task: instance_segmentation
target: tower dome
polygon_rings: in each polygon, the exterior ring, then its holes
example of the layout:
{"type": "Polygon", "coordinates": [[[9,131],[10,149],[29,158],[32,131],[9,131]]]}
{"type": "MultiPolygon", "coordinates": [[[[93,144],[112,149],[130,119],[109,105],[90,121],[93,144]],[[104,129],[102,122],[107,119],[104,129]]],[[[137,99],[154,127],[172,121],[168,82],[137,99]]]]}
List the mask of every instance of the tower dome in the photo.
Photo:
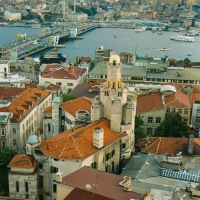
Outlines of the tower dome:
{"type": "Polygon", "coordinates": [[[115,65],[116,64],[120,64],[120,57],[117,55],[112,55],[109,60],[109,63],[115,65]]]}
{"type": "Polygon", "coordinates": [[[32,134],[28,137],[27,142],[27,144],[32,144],[30,145],[35,144],[36,144],[40,142],[38,137],[36,135],[32,134]]]}

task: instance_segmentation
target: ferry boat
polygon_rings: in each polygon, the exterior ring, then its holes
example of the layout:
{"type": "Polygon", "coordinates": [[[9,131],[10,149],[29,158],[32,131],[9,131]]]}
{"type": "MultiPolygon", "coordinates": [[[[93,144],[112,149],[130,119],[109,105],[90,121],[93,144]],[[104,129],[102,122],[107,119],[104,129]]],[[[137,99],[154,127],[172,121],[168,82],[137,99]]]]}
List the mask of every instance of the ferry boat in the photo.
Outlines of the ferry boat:
{"type": "Polygon", "coordinates": [[[195,41],[194,37],[184,36],[177,35],[173,37],[170,37],[171,40],[179,41],[188,42],[194,42],[195,41]]]}
{"type": "Polygon", "coordinates": [[[147,28],[144,26],[137,26],[139,27],[135,27],[135,32],[141,32],[146,30],[147,28]]]}

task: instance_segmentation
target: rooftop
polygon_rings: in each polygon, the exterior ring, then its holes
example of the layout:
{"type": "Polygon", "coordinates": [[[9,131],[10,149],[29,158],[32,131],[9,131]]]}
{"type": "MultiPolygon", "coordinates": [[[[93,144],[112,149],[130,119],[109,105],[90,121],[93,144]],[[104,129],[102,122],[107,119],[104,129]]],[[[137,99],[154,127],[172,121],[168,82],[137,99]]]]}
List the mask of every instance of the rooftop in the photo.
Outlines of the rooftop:
{"type": "Polygon", "coordinates": [[[93,130],[96,128],[100,128],[104,129],[104,147],[106,147],[113,143],[117,141],[121,138],[125,136],[125,134],[113,132],[110,128],[110,121],[107,119],[102,119],[97,121],[96,121],[80,128],[73,130],[68,130],[53,137],[48,139],[41,143],[40,148],[43,153],[57,159],[75,159],[82,160],[94,154],[100,150],[95,147],[93,145],[93,130]]]}
{"type": "MultiPolygon", "coordinates": [[[[147,142],[147,138],[140,139],[139,142],[139,146],[142,152],[146,152],[156,154],[165,154],[165,152],[169,153],[171,155],[175,155],[179,153],[180,152],[182,152],[183,155],[187,154],[188,142],[188,138],[177,138],[159,137],[149,137],[148,140],[149,142],[146,148],[145,145],[147,142]]],[[[194,150],[193,154],[195,155],[199,155],[200,153],[200,139],[198,138],[194,138],[194,150]]]]}
{"type": "Polygon", "coordinates": [[[90,113],[91,111],[92,99],[85,97],[81,97],[76,99],[68,101],[67,101],[60,106],[63,110],[71,114],[71,115],[75,117],[76,116],[76,112],[80,110],[85,110],[89,112],[90,113]]]}
{"type": "Polygon", "coordinates": [[[102,195],[100,195],[96,193],[88,191],[78,188],[74,188],[64,199],[65,200],[76,200],[74,199],[83,200],[95,200],[93,199],[98,200],[113,200],[113,198],[109,198],[102,195]]]}
{"type": "Polygon", "coordinates": [[[37,163],[36,162],[35,158],[33,156],[29,155],[15,155],[8,165],[8,167],[9,167],[13,168],[11,167],[27,168],[36,168],[37,163]]]}
{"type": "Polygon", "coordinates": [[[141,113],[148,112],[155,110],[159,110],[164,109],[164,106],[162,102],[162,93],[158,92],[154,92],[156,93],[147,94],[143,95],[139,95],[137,101],[137,114],[141,113]]]}
{"type": "Polygon", "coordinates": [[[101,171],[88,167],[84,167],[80,169],[64,177],[63,177],[61,185],[68,186],[68,187],[75,188],[77,187],[81,189],[86,189],[86,184],[90,184],[92,187],[90,191],[94,193],[96,189],[96,194],[105,196],[112,199],[119,200],[123,200],[138,199],[142,199],[143,195],[134,192],[130,192],[124,191],[122,186],[119,186],[119,183],[124,179],[119,175],[108,173],[101,171]]]}

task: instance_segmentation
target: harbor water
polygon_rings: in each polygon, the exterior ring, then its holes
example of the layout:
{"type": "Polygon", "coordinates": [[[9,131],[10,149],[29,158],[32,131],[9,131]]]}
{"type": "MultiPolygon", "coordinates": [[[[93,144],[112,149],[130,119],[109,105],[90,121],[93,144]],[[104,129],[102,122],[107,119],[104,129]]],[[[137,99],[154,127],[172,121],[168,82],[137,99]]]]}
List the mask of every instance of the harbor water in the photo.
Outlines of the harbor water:
{"type": "MultiPolygon", "coordinates": [[[[67,40],[64,42],[65,48],[60,48],[59,52],[67,56],[67,60],[70,61],[77,56],[90,56],[93,60],[95,56],[95,50],[101,46],[105,49],[114,49],[117,54],[121,52],[127,52],[135,54],[135,53],[139,56],[166,57],[165,56],[179,60],[183,60],[184,58],[188,58],[193,61],[200,61],[200,36],[194,36],[195,42],[186,42],[170,40],[170,37],[177,35],[183,35],[183,33],[163,31],[163,34],[159,34],[156,32],[153,33],[150,29],[142,32],[135,32],[134,29],[108,28],[97,28],[82,35],[83,39],[77,40],[67,40]],[[168,49],[168,51],[164,50],[161,51],[161,49],[168,49]],[[116,36],[116,38],[113,37],[116,36]]],[[[40,33],[40,29],[35,28],[21,27],[12,27],[0,26],[0,45],[4,45],[9,43],[17,39],[17,34],[22,33],[26,33],[27,37],[40,33]]],[[[46,50],[31,56],[34,57],[38,57],[42,54],[50,53],[51,49],[46,50]]]]}

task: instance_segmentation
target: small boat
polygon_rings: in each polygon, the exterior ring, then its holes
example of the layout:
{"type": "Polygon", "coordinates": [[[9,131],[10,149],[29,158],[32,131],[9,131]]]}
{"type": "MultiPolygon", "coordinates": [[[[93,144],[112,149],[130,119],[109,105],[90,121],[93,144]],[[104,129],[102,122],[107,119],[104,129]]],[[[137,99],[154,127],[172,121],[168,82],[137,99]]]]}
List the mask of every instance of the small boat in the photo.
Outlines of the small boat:
{"type": "Polygon", "coordinates": [[[189,56],[192,56],[192,54],[190,53],[186,54],[189,56]]]}
{"type": "Polygon", "coordinates": [[[162,29],[158,29],[158,34],[163,34],[163,30],[162,29]]]}
{"type": "Polygon", "coordinates": [[[34,40],[33,43],[34,45],[39,43],[36,41],[38,40],[34,40]]]}
{"type": "Polygon", "coordinates": [[[155,28],[154,26],[152,29],[152,32],[156,32],[157,30],[156,26],[155,28]]]}
{"type": "Polygon", "coordinates": [[[172,49],[167,48],[163,47],[165,48],[160,48],[160,51],[170,51],[172,49]]]}
{"type": "Polygon", "coordinates": [[[146,30],[147,28],[144,26],[137,26],[139,27],[135,27],[135,32],[141,32],[146,30]]]}

